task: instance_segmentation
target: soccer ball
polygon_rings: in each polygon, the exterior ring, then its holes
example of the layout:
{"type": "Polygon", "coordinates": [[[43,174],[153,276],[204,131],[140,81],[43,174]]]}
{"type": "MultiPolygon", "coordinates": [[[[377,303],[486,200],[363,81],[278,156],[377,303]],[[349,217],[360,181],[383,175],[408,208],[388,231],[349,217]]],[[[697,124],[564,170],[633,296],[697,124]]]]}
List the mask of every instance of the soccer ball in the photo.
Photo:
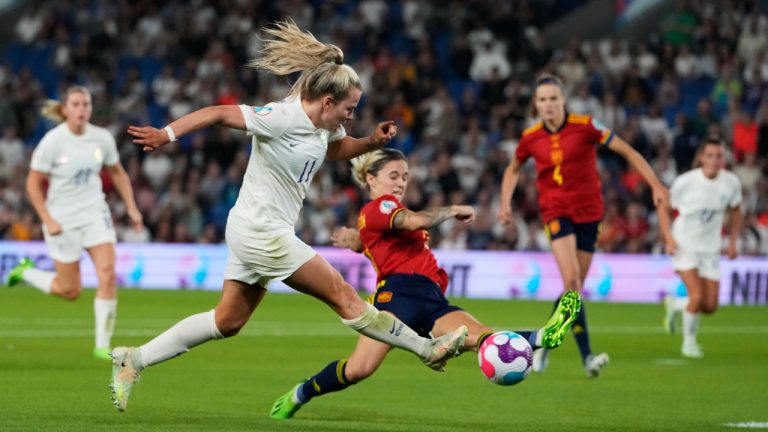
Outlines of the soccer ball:
{"type": "Polygon", "coordinates": [[[478,360],[481,371],[491,382],[505,386],[517,384],[526,378],[532,369],[532,357],[533,351],[531,346],[527,340],[517,333],[509,331],[500,331],[488,336],[483,342],[478,351],[478,360]]]}

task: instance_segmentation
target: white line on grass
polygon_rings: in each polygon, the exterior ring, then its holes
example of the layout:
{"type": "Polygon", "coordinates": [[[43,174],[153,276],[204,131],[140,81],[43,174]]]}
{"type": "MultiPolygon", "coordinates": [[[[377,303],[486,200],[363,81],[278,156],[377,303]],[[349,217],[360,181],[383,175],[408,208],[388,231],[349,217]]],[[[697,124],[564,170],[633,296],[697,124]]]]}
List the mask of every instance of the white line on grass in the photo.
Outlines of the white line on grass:
{"type": "Polygon", "coordinates": [[[727,423],[723,424],[723,426],[735,428],[759,429],[768,429],[768,422],[736,422],[732,423],[727,423]]]}

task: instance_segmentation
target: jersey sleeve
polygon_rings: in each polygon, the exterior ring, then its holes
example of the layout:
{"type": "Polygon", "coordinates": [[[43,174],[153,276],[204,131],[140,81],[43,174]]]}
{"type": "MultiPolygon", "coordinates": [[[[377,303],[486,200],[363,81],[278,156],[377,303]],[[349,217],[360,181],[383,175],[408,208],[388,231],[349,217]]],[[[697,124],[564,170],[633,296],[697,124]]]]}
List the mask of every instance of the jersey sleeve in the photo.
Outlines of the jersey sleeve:
{"type": "Polygon", "coordinates": [[[608,146],[613,139],[614,135],[612,131],[594,117],[590,117],[590,121],[587,125],[595,141],[601,145],[608,146]]]}
{"type": "Polygon", "coordinates": [[[523,136],[520,140],[516,149],[515,150],[515,156],[518,160],[521,163],[525,162],[530,156],[529,145],[530,140],[523,136]]]}
{"type": "Polygon", "coordinates": [[[392,195],[384,195],[373,202],[366,208],[365,215],[365,228],[370,230],[383,231],[388,230],[393,228],[394,218],[396,214],[405,209],[403,205],[392,195]]]}
{"type": "Polygon", "coordinates": [[[733,181],[733,193],[731,194],[731,198],[728,204],[730,208],[735,208],[740,206],[743,198],[742,193],[742,187],[740,182],[738,178],[735,174],[732,174],[731,177],[733,181]]]}
{"type": "Polygon", "coordinates": [[[46,134],[35,149],[32,154],[30,165],[30,169],[44,173],[49,173],[53,167],[55,156],[55,149],[53,145],[53,140],[50,136],[50,134],[46,134]]]}
{"type": "Polygon", "coordinates": [[[119,154],[117,148],[116,142],[112,134],[107,131],[104,131],[105,148],[104,161],[104,165],[109,166],[113,166],[119,163],[119,154]]]}
{"type": "Polygon", "coordinates": [[[683,177],[677,177],[673,182],[670,188],[670,207],[674,209],[679,209],[679,207],[685,187],[684,185],[685,181],[683,177]]]}
{"type": "Polygon", "coordinates": [[[288,128],[289,120],[285,113],[278,104],[270,103],[264,106],[238,105],[243,115],[248,135],[267,138],[273,138],[282,134],[288,128]]]}
{"type": "Polygon", "coordinates": [[[336,131],[332,132],[328,140],[329,143],[341,140],[345,137],[347,136],[346,132],[343,126],[340,126],[336,131]]]}

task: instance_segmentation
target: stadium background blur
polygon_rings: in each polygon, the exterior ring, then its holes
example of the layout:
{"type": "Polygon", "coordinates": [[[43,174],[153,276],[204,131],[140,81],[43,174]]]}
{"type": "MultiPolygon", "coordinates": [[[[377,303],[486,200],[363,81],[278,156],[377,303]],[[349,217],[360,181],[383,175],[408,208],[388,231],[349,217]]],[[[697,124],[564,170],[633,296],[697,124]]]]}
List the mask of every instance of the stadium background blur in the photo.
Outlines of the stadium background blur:
{"type": "MultiPolygon", "coordinates": [[[[766,1],[650,2],[657,17],[652,27],[629,29],[620,41],[611,27],[587,40],[568,30],[568,20],[595,1],[563,0],[498,2],[490,0],[432,2],[412,0],[165,1],[29,1],[0,17],[4,23],[0,82],[0,237],[10,240],[41,240],[41,225],[26,199],[24,186],[31,151],[51,125],[39,117],[40,104],[74,83],[87,86],[93,94],[93,122],[113,132],[147,226],[141,234],[129,229],[123,206],[107,177],[103,177],[121,242],[220,243],[227,214],[237,196],[250,150],[249,137],[218,127],[189,135],[157,152],[143,154],[124,131],[129,124],[159,126],[205,105],[241,103],[259,105],[285,97],[288,83],[242,66],[260,50],[259,29],[286,15],[322,40],[340,46],[364,83],[364,98],[347,133],[366,136],[378,120],[394,119],[400,130],[392,145],[408,154],[412,179],[405,202],[412,209],[466,202],[475,206],[479,217],[471,230],[447,222],[432,232],[432,247],[445,250],[490,249],[541,251],[549,247],[537,214],[533,165],[524,169],[514,200],[517,223],[503,229],[495,220],[501,175],[523,131],[532,121],[528,113],[532,79],[543,70],[558,74],[567,85],[569,111],[593,115],[643,153],[665,184],[690,167],[699,139],[711,133],[721,134],[728,144],[728,167],[741,178],[745,194],[742,254],[768,255],[768,23],[766,1]]],[[[641,177],[610,152],[600,152],[599,161],[607,209],[598,248],[605,252],[660,252],[655,214],[641,177]]],[[[364,197],[351,180],[348,162],[327,162],[315,179],[296,230],[309,245],[327,245],[334,226],[353,225],[364,197]]],[[[602,1],[612,8],[632,1],[602,1]]]]}

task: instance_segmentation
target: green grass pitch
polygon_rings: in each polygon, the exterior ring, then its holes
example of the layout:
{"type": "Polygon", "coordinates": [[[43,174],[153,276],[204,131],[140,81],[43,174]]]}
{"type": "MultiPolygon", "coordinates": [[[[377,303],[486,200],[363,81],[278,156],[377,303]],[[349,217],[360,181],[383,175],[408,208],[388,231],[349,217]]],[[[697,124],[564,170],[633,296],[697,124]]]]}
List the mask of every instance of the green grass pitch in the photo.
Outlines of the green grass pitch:
{"type": "MultiPolygon", "coordinates": [[[[764,307],[724,307],[713,317],[703,317],[700,340],[706,355],[702,360],[684,360],[679,355],[680,336],[664,335],[660,326],[662,310],[660,305],[587,303],[594,349],[610,353],[611,363],[598,380],[586,379],[571,336],[551,357],[549,370],[514,387],[497,387],[482,376],[473,352],[452,361],[444,374],[431,371],[409,353],[394,351],[378,372],[367,381],[340,392],[315,399],[291,420],[275,421],[267,416],[274,399],[333,360],[347,355],[355,344],[355,333],[345,328],[327,307],[305,295],[268,295],[239,337],[206,343],[181,357],[145,370],[125,413],[116,412],[109,400],[110,364],[92,358],[92,290],[87,290],[76,303],[68,303],[23,287],[8,289],[3,286],[0,290],[0,430],[5,431],[411,431],[530,431],[731,430],[725,423],[768,422],[768,310],[764,307]]],[[[186,316],[213,308],[219,293],[191,291],[142,291],[121,290],[115,344],[140,345],[186,316]]],[[[499,329],[536,327],[544,322],[552,305],[546,302],[455,299],[455,303],[473,313],[479,320],[499,329]]]]}

